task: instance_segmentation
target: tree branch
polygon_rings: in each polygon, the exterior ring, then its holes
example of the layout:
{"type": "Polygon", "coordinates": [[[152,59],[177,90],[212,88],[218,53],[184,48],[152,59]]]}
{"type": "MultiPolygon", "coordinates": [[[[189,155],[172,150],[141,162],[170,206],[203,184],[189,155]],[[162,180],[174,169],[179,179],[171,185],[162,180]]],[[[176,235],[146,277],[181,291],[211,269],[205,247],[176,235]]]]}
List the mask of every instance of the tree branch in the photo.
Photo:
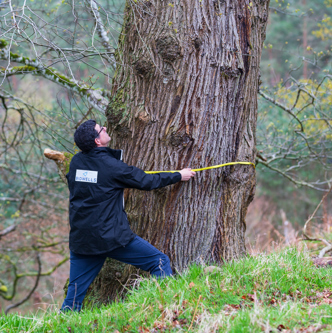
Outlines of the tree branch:
{"type": "Polygon", "coordinates": [[[285,111],[293,117],[300,125],[301,129],[300,131],[303,132],[303,127],[302,123],[292,111],[290,108],[288,108],[280,103],[274,99],[270,97],[261,91],[259,89],[259,94],[268,101],[279,107],[285,111]]]}
{"type": "MultiPolygon", "coordinates": [[[[324,201],[327,196],[331,191],[332,190],[332,186],[331,186],[328,192],[325,194],[313,213],[308,219],[305,224],[303,229],[303,233],[309,240],[310,238],[307,234],[306,230],[307,226],[313,218],[315,215],[317,211],[321,205],[324,201]]],[[[325,244],[330,244],[325,241],[324,239],[324,241],[325,244]]],[[[314,239],[317,240],[321,240],[319,239],[314,239]]]]}
{"type": "Polygon", "coordinates": [[[0,239],[1,241],[1,237],[2,237],[14,231],[15,231],[16,227],[16,225],[11,225],[13,226],[10,226],[0,232],[0,239]]]}
{"type": "Polygon", "coordinates": [[[85,0],[85,3],[93,17],[94,17],[95,23],[95,27],[93,35],[94,34],[96,30],[98,35],[101,38],[102,42],[102,44],[107,51],[108,52],[113,54],[114,50],[111,46],[109,42],[109,39],[99,12],[98,7],[95,1],[93,0],[85,0]]]}
{"type": "Polygon", "coordinates": [[[88,86],[84,83],[80,83],[60,73],[51,67],[46,67],[39,61],[35,59],[32,60],[26,57],[20,56],[11,52],[7,49],[0,49],[0,60],[10,60],[24,65],[22,66],[0,69],[0,76],[7,77],[15,75],[30,74],[43,77],[65,88],[78,94],[82,97],[87,100],[88,103],[100,112],[105,113],[109,101],[104,96],[108,94],[104,91],[101,91],[88,86]]]}
{"type": "Polygon", "coordinates": [[[11,309],[19,306],[28,300],[36,289],[38,285],[41,274],[41,262],[39,252],[37,255],[38,271],[37,276],[34,287],[32,288],[27,296],[20,301],[16,303],[10,305],[6,307],[5,311],[5,315],[7,315],[9,310],[11,309]]]}
{"type": "MultiPolygon", "coordinates": [[[[69,260],[69,257],[66,256],[65,258],[58,262],[58,264],[57,264],[47,271],[46,272],[42,272],[41,271],[40,276],[48,276],[52,274],[56,269],[69,260]]],[[[18,274],[18,278],[20,278],[30,276],[37,276],[37,273],[25,273],[23,274],[18,274]]]]}
{"type": "Polygon", "coordinates": [[[269,163],[265,162],[262,160],[257,161],[257,163],[260,163],[272,170],[280,174],[295,184],[299,186],[304,186],[317,190],[322,191],[326,191],[326,190],[315,186],[311,184],[306,182],[298,181],[287,174],[279,169],[276,168],[271,166],[269,163]]]}
{"type": "Polygon", "coordinates": [[[59,181],[60,180],[56,177],[53,179],[36,174],[28,172],[29,171],[22,171],[16,170],[9,166],[1,163],[0,165],[0,169],[4,169],[11,173],[18,175],[27,175],[28,177],[32,177],[40,180],[47,181],[55,183],[59,181]]]}
{"type": "MultiPolygon", "coordinates": [[[[39,267],[37,272],[32,272],[17,274],[17,267],[15,263],[7,256],[0,254],[0,259],[2,259],[6,261],[11,265],[13,270],[14,276],[12,291],[10,296],[7,296],[1,293],[0,292],[0,296],[4,299],[9,301],[13,299],[16,293],[16,290],[17,284],[19,280],[20,279],[24,277],[30,277],[37,276],[37,280],[39,280],[40,276],[48,276],[52,274],[56,269],[69,260],[69,257],[66,256],[54,266],[52,268],[45,272],[41,272],[41,265],[39,251],[38,254],[37,258],[39,266],[39,267]]],[[[26,300],[30,297],[32,293],[35,289],[30,293],[29,292],[29,296],[26,300]]],[[[36,281],[35,287],[37,287],[38,283],[38,281],[36,281]]],[[[21,302],[19,305],[22,304],[21,302]]]]}
{"type": "Polygon", "coordinates": [[[57,165],[59,174],[64,183],[67,184],[66,174],[67,174],[70,162],[73,155],[69,153],[64,153],[46,148],[44,151],[44,156],[48,158],[49,159],[54,160],[57,165]]]}
{"type": "Polygon", "coordinates": [[[321,205],[324,201],[325,199],[330,193],[332,189],[332,187],[331,185],[329,191],[325,194],[320,202],[317,206],[313,213],[308,219],[305,224],[303,230],[303,236],[306,238],[303,240],[308,241],[319,241],[323,242],[326,246],[321,250],[318,256],[320,258],[324,257],[324,255],[328,252],[332,250],[332,244],[325,239],[323,238],[316,238],[310,237],[307,233],[307,227],[315,215],[321,205]]]}

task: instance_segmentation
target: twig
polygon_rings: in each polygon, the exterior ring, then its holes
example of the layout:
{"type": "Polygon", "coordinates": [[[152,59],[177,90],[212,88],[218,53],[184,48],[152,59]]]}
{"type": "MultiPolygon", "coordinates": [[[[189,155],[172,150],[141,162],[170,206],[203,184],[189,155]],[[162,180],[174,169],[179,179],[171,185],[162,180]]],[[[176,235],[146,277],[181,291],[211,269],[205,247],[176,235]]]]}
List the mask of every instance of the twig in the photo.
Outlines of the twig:
{"type": "Polygon", "coordinates": [[[73,129],[77,129],[87,117],[91,112],[93,108],[91,106],[88,111],[79,122],[75,125],[73,129]]]}
{"type": "Polygon", "coordinates": [[[300,131],[303,132],[303,125],[299,118],[293,113],[291,109],[280,103],[274,99],[264,93],[265,92],[259,91],[258,93],[264,98],[268,101],[284,110],[285,111],[295,119],[299,124],[301,128],[300,131]]]}
{"type": "Polygon", "coordinates": [[[322,238],[313,238],[307,235],[307,227],[308,225],[315,215],[317,211],[328,195],[331,191],[332,190],[332,186],[331,186],[328,192],[325,194],[313,213],[308,219],[305,224],[303,230],[303,235],[306,239],[303,240],[306,241],[319,241],[323,242],[326,246],[320,252],[318,256],[320,258],[324,257],[324,255],[328,252],[332,250],[332,244],[327,241],[326,239],[322,238]]]}
{"type": "Polygon", "coordinates": [[[1,241],[1,237],[2,237],[10,233],[11,232],[15,231],[16,227],[16,225],[11,225],[13,226],[10,226],[0,232],[0,239],[1,241]]]}
{"type": "Polygon", "coordinates": [[[195,309],[194,314],[192,319],[191,324],[188,330],[188,332],[190,332],[195,318],[198,306],[202,297],[202,295],[200,295],[195,309]]]}
{"type": "Polygon", "coordinates": [[[325,254],[331,251],[332,249],[332,245],[331,245],[324,247],[320,252],[318,256],[318,258],[323,258],[325,254]]]}
{"type": "MultiPolygon", "coordinates": [[[[298,186],[306,186],[313,189],[320,191],[325,191],[325,189],[320,188],[313,185],[309,183],[302,181],[298,181],[281,170],[271,166],[269,163],[270,162],[265,162],[261,160],[257,160],[256,158],[256,162],[262,164],[268,168],[280,174],[289,180],[293,183],[298,186]]],[[[330,192],[329,190],[328,194],[330,192]]]]}
{"type": "Polygon", "coordinates": [[[306,230],[308,223],[312,220],[316,213],[319,208],[327,196],[328,196],[332,189],[332,186],[331,186],[328,192],[325,194],[313,213],[308,219],[305,224],[303,230],[303,234],[309,239],[311,238],[306,234],[306,230]]]}

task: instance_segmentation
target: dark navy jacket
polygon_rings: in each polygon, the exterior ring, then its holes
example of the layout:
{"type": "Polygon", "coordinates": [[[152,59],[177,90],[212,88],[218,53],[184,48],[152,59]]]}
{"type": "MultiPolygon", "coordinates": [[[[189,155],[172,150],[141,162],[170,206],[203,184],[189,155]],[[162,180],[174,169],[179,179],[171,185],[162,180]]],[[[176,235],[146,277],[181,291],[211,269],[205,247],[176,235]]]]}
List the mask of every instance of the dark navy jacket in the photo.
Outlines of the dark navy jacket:
{"type": "Polygon", "coordinates": [[[134,188],[142,190],[151,190],[173,184],[181,180],[181,173],[170,173],[148,174],[133,166],[129,166],[121,161],[122,151],[103,147],[97,147],[86,153],[81,152],[73,156],[67,177],[70,194],[69,216],[70,224],[69,248],[75,253],[88,255],[105,253],[126,245],[135,238],[135,234],[131,231],[123,205],[123,188],[134,188]]]}

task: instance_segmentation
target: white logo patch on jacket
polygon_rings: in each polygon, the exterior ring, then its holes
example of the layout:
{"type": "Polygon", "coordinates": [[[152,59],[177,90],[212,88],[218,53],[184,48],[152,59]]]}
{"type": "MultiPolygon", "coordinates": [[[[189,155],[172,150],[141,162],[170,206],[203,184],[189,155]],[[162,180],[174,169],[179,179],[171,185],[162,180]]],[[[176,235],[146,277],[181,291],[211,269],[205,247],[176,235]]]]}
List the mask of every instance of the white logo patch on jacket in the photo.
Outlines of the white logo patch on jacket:
{"type": "Polygon", "coordinates": [[[82,170],[77,169],[76,172],[75,181],[83,182],[96,183],[97,183],[98,171],[82,170]]]}

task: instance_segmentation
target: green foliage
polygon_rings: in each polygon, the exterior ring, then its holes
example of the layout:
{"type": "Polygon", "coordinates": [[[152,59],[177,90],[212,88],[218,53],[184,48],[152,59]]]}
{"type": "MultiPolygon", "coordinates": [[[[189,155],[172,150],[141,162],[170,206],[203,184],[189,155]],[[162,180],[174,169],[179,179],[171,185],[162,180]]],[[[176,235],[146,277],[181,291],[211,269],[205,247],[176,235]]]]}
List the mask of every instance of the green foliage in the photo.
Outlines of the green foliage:
{"type": "Polygon", "coordinates": [[[208,333],[213,328],[219,332],[258,332],[266,330],[276,333],[280,328],[299,329],[312,326],[325,325],[326,330],[332,330],[331,307],[332,270],[324,268],[316,268],[311,262],[308,252],[290,247],[267,255],[261,254],[256,257],[249,257],[225,264],[220,272],[204,273],[204,266],[192,265],[184,274],[161,281],[146,279],[141,281],[138,288],[130,290],[125,300],[90,310],[86,309],[79,313],[56,314],[51,312],[37,316],[22,317],[15,314],[0,318],[0,326],[3,332],[31,331],[36,332],[113,332],[117,330],[121,332],[150,332],[153,328],[171,332],[183,331],[201,332],[205,329],[208,333]]]}
{"type": "Polygon", "coordinates": [[[8,44],[8,42],[6,40],[2,39],[0,39],[0,49],[1,49],[5,48],[8,44]]]}

